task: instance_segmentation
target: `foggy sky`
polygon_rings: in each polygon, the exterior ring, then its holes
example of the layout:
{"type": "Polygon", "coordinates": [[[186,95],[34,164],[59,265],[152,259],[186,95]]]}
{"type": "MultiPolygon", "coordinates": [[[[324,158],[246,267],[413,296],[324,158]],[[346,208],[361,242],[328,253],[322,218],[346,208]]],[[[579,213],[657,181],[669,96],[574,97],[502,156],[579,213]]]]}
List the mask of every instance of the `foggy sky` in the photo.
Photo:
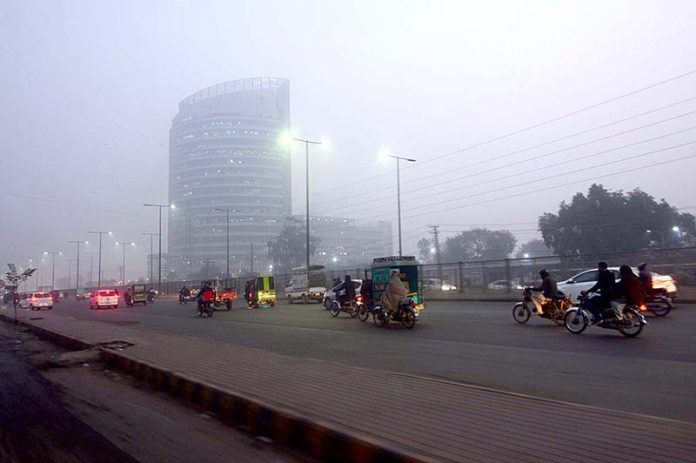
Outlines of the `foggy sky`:
{"type": "MultiPolygon", "coordinates": [[[[0,263],[36,260],[43,251],[63,251],[67,256],[57,259],[57,276],[64,276],[75,249],[66,240],[94,240],[87,230],[113,230],[114,237],[104,241],[104,276],[115,277],[121,256],[113,241],[137,241],[137,251],[128,253],[127,278],[144,276],[149,239],[140,233],[157,231],[156,210],[142,207],[143,202],[167,202],[168,132],[180,100],[204,87],[244,77],[269,76],[290,78],[291,122],[296,136],[331,139],[330,148],[312,150],[310,168],[312,214],[396,220],[394,162],[377,163],[380,148],[419,160],[413,167],[402,170],[402,200],[405,253],[416,253],[415,242],[428,234],[426,224],[441,224],[444,238],[474,225],[511,229],[521,243],[537,236],[536,218],[589,186],[595,177],[696,153],[692,145],[576,173],[567,172],[696,140],[696,129],[604,154],[595,153],[696,126],[696,113],[524,163],[520,161],[696,110],[696,99],[636,119],[509,156],[503,155],[696,96],[696,74],[477,148],[451,153],[696,69],[696,3],[689,1],[541,1],[521,2],[289,1],[149,2],[127,1],[4,1],[0,6],[0,132],[2,140],[0,202],[0,263]],[[543,166],[594,155],[542,171],[543,166]],[[564,187],[531,192],[561,183],[564,187]]],[[[694,179],[695,158],[596,180],[613,189],[630,190],[638,186],[678,207],[696,206],[694,179]]],[[[293,212],[304,213],[304,155],[299,144],[293,152],[293,212]]],[[[96,245],[82,250],[95,253],[96,245]]]]}

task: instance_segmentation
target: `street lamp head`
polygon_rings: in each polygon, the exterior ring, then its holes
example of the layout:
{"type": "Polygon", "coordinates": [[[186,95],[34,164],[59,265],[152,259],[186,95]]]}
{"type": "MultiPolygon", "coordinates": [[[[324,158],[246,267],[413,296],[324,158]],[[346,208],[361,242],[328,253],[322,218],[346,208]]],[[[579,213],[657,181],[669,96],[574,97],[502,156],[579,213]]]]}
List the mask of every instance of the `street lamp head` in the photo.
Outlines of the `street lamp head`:
{"type": "Polygon", "coordinates": [[[49,253],[46,251],[43,252],[44,255],[48,255],[49,253]]]}
{"type": "Polygon", "coordinates": [[[388,161],[388,160],[391,156],[391,148],[389,147],[383,147],[378,151],[377,156],[377,163],[382,164],[388,161]]]}
{"type": "Polygon", "coordinates": [[[110,231],[106,232],[109,234],[107,235],[111,235],[110,236],[114,234],[110,231]]]}
{"type": "Polygon", "coordinates": [[[672,232],[673,231],[677,233],[681,230],[680,229],[678,226],[673,226],[672,228],[672,232]]]}
{"type": "Polygon", "coordinates": [[[284,147],[289,148],[292,144],[294,138],[289,130],[288,131],[284,131],[281,135],[278,141],[279,144],[284,147]]]}
{"type": "Polygon", "coordinates": [[[524,253],[523,256],[526,260],[528,258],[530,257],[529,253],[524,253]]]}
{"type": "Polygon", "coordinates": [[[325,150],[329,150],[331,147],[331,142],[328,138],[324,137],[323,139],[322,137],[318,143],[321,144],[323,149],[325,150]]]}
{"type": "Polygon", "coordinates": [[[174,204],[170,204],[170,209],[176,209],[176,205],[174,204]]]}

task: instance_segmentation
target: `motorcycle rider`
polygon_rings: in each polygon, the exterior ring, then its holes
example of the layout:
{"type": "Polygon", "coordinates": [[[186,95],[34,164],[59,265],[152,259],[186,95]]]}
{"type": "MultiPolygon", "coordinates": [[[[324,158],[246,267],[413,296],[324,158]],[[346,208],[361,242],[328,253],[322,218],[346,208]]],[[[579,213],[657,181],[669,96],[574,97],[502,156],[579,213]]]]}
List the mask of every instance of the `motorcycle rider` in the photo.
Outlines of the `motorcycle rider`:
{"type": "Polygon", "coordinates": [[[198,299],[199,308],[203,303],[208,303],[213,301],[215,297],[215,294],[209,281],[203,281],[197,297],[198,299]]]}
{"type": "Polygon", "coordinates": [[[641,262],[638,267],[639,273],[638,277],[643,285],[649,298],[653,295],[653,279],[652,274],[647,268],[647,262],[641,262]]]}
{"type": "Polygon", "coordinates": [[[354,302],[356,297],[355,287],[351,279],[350,275],[345,275],[344,284],[344,291],[342,305],[346,305],[350,304],[354,302]]]}
{"type": "Polygon", "coordinates": [[[603,310],[606,308],[611,308],[611,301],[614,297],[614,287],[616,283],[614,273],[608,270],[608,266],[606,262],[602,261],[598,263],[598,279],[594,286],[588,290],[580,292],[583,295],[594,292],[599,292],[599,295],[591,298],[587,301],[588,308],[594,317],[593,323],[600,323],[604,321],[603,310]]]}
{"type": "Polygon", "coordinates": [[[190,297],[190,289],[185,285],[180,289],[179,293],[179,297],[180,301],[182,301],[189,297],[190,297]]]}
{"type": "Polygon", "coordinates": [[[380,305],[388,311],[391,317],[398,310],[400,301],[408,296],[406,290],[399,277],[399,272],[396,270],[391,270],[391,279],[386,289],[382,294],[380,300],[380,305]]]}
{"type": "Polygon", "coordinates": [[[558,298],[559,294],[557,286],[557,281],[550,274],[546,269],[539,270],[539,274],[542,279],[541,286],[528,288],[532,291],[538,292],[542,292],[545,299],[544,303],[542,305],[542,311],[548,304],[552,304],[558,298]]]}

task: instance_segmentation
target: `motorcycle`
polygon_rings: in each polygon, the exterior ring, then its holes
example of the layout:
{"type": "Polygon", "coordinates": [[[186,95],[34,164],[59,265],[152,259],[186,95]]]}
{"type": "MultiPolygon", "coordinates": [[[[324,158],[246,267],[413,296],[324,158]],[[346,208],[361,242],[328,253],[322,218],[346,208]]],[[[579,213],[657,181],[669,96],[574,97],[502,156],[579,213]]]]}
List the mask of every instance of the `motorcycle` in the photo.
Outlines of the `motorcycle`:
{"type": "MultiPolygon", "coordinates": [[[[644,316],[635,307],[615,301],[611,301],[612,309],[604,309],[605,316],[595,324],[601,328],[617,330],[627,337],[635,337],[639,335],[647,324],[644,316]]],[[[580,302],[578,306],[568,309],[565,314],[564,319],[564,323],[567,330],[574,334],[580,334],[587,328],[591,320],[594,322],[593,316],[588,307],[589,295],[582,294],[577,298],[580,302]]]]}
{"type": "Polygon", "coordinates": [[[533,313],[540,317],[549,319],[557,325],[562,325],[565,312],[568,308],[572,306],[572,301],[565,295],[549,303],[546,302],[546,299],[541,291],[533,291],[530,287],[525,287],[523,294],[523,301],[515,303],[512,314],[515,321],[521,324],[527,323],[533,313]]]}
{"type": "Polygon", "coordinates": [[[355,318],[358,314],[358,307],[356,301],[339,302],[338,298],[332,301],[331,308],[328,310],[333,317],[338,317],[341,311],[348,313],[351,318],[355,318]]]}
{"type": "Polygon", "coordinates": [[[190,299],[192,299],[190,295],[186,295],[180,294],[179,297],[179,303],[182,304],[186,304],[192,300],[190,299]]]}
{"type": "Polygon", "coordinates": [[[198,317],[212,317],[214,310],[212,301],[208,301],[198,300],[198,317]]]}
{"type": "Polygon", "coordinates": [[[387,327],[392,322],[400,322],[404,328],[411,329],[414,327],[418,319],[418,313],[416,310],[416,302],[411,298],[405,298],[399,302],[397,311],[391,314],[384,308],[380,305],[376,305],[373,310],[373,321],[376,326],[381,327],[387,327]]]}

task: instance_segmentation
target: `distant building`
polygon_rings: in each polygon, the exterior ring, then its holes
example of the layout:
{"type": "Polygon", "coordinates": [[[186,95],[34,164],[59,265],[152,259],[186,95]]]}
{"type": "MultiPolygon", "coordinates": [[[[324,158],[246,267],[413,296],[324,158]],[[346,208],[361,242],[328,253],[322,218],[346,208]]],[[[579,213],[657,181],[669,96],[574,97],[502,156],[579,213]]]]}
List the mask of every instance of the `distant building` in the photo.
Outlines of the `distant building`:
{"type": "Polygon", "coordinates": [[[229,209],[230,269],[233,274],[249,270],[253,260],[257,269],[269,265],[267,243],[278,236],[284,218],[291,214],[291,173],[289,149],[281,147],[278,141],[289,126],[289,81],[277,78],[248,78],[223,83],[198,91],[181,102],[170,131],[169,200],[177,208],[169,210],[168,267],[183,276],[200,271],[203,266],[212,264],[221,269],[226,269],[226,213],[215,208],[229,209]]]}
{"type": "MultiPolygon", "coordinates": [[[[393,255],[392,223],[387,221],[363,222],[350,218],[328,217],[310,217],[310,234],[320,239],[315,253],[312,257],[311,263],[337,269],[350,269],[364,266],[370,264],[373,258],[393,255]]],[[[306,216],[295,216],[304,223],[306,216]]]]}

